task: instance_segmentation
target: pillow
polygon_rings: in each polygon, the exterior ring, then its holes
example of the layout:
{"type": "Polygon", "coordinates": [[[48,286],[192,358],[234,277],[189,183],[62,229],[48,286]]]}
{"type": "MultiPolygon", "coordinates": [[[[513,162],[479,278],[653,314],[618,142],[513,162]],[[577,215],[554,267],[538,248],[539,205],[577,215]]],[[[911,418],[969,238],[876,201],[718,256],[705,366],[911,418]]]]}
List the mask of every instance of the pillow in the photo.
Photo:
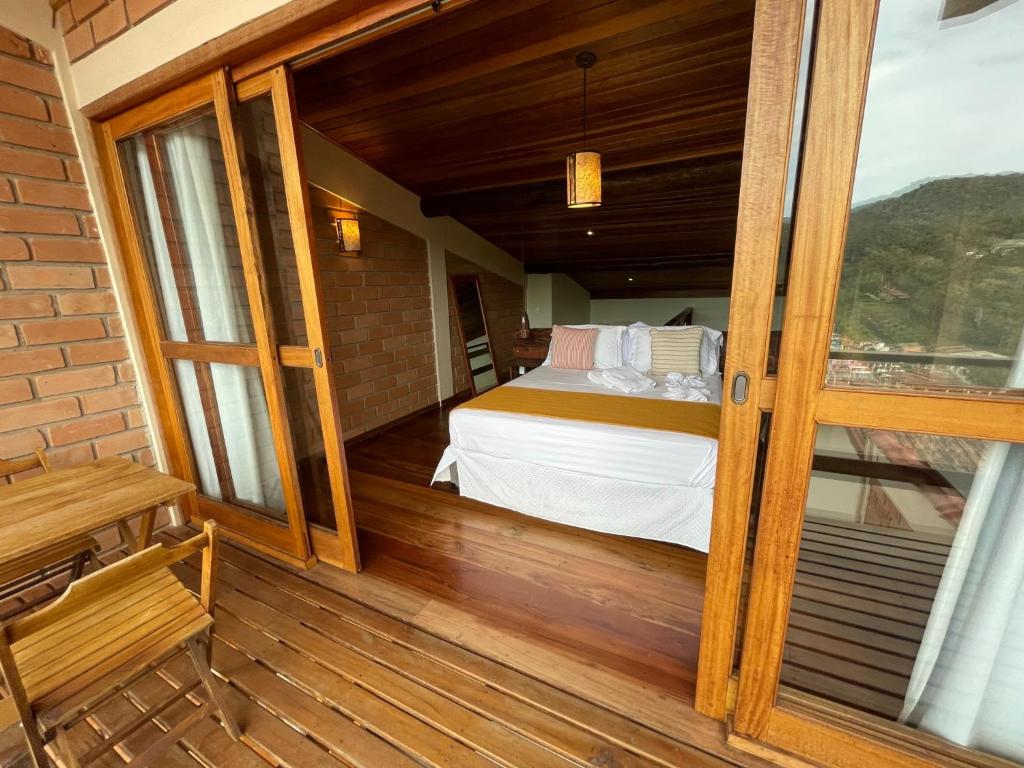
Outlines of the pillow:
{"type": "Polygon", "coordinates": [[[721,331],[702,326],[670,326],[653,328],[643,323],[634,323],[628,327],[626,340],[624,344],[625,353],[624,362],[642,373],[648,372],[651,366],[650,331],[655,329],[671,332],[678,332],[693,328],[703,328],[704,332],[701,340],[700,353],[700,375],[711,375],[719,373],[719,364],[723,335],[721,331]]]}
{"type": "Polygon", "coordinates": [[[594,351],[595,343],[598,332],[597,328],[581,329],[555,325],[552,330],[551,345],[551,366],[555,368],[588,370],[594,366],[594,351]]]}
{"type": "Polygon", "coordinates": [[[701,343],[705,330],[700,326],[689,326],[673,330],[663,329],[653,329],[649,330],[651,354],[650,374],[663,375],[672,372],[697,375],[701,374],[700,355],[701,343]]]}
{"type": "MultiPolygon", "coordinates": [[[[623,342],[627,329],[623,326],[613,326],[588,324],[584,325],[554,326],[575,329],[597,329],[597,335],[594,350],[594,362],[593,367],[601,369],[618,367],[625,364],[625,358],[623,354],[623,342]]],[[[552,357],[552,352],[550,347],[548,354],[542,365],[551,365],[552,357]]]]}

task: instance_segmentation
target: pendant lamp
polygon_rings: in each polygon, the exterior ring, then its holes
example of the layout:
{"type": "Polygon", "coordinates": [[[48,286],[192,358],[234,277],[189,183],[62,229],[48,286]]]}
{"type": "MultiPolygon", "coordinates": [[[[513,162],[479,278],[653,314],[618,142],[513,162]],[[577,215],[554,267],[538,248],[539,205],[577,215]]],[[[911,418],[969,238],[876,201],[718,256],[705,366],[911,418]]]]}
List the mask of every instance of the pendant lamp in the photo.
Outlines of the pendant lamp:
{"type": "Polygon", "coordinates": [[[583,135],[583,149],[567,155],[567,203],[569,208],[589,208],[601,205],[601,153],[587,148],[586,144],[587,114],[587,70],[595,64],[597,59],[596,54],[584,50],[577,55],[576,63],[583,73],[583,113],[582,117],[583,135]]]}

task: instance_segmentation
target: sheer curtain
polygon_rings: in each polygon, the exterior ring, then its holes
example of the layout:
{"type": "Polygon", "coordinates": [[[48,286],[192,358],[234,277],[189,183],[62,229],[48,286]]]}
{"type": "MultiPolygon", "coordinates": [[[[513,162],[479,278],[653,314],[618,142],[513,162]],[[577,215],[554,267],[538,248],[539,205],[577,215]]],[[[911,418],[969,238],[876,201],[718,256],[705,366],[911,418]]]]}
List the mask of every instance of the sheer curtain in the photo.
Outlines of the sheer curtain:
{"type": "MultiPolygon", "coordinates": [[[[969,747],[1024,761],[1024,444],[990,443],[970,490],[961,521],[944,570],[911,677],[900,721],[969,747]]],[[[1024,337],[1022,333],[1008,387],[1024,387],[1024,337]]]]}
{"type": "MultiPolygon", "coordinates": [[[[172,189],[181,225],[180,233],[189,259],[189,277],[198,304],[204,340],[235,343],[250,343],[252,339],[242,336],[247,326],[247,302],[232,280],[224,232],[233,230],[232,223],[223,221],[209,137],[201,121],[177,129],[164,138],[172,189]]],[[[236,499],[279,511],[285,509],[280,477],[259,369],[213,363],[209,364],[219,419],[236,499]]],[[[168,338],[186,342],[187,332],[143,138],[137,138],[135,148],[153,258],[163,304],[168,338]]],[[[203,493],[221,499],[214,452],[196,377],[190,362],[175,361],[183,409],[191,438],[203,493]]]]}

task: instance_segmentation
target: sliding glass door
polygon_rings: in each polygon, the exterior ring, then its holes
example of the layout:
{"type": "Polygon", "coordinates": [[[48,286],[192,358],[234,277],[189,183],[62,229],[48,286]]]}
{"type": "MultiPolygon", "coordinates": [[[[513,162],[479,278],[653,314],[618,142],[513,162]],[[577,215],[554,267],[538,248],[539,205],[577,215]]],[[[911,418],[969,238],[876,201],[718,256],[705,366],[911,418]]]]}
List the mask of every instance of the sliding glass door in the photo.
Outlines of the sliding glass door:
{"type": "MultiPolygon", "coordinates": [[[[1024,427],[1024,115],[1020,93],[1024,75],[1024,4],[820,0],[795,214],[782,339],[733,712],[737,743],[764,743],[838,767],[988,765],[1001,758],[1024,763],[1024,427]]],[[[789,32],[800,35],[794,13],[789,32]]]]}
{"type": "Polygon", "coordinates": [[[247,83],[237,93],[222,71],[196,81],[102,124],[108,175],[120,207],[119,221],[137,318],[141,326],[148,367],[156,390],[161,423],[176,473],[197,483],[198,495],[189,502],[189,515],[219,520],[234,536],[279,557],[304,566],[313,561],[303,504],[333,510],[338,534],[331,559],[353,570],[358,567],[334,392],[319,305],[319,286],[309,239],[308,209],[295,136],[287,72],[280,69],[247,83]],[[304,450],[313,432],[329,462],[323,483],[302,484],[295,449],[304,450]]]}

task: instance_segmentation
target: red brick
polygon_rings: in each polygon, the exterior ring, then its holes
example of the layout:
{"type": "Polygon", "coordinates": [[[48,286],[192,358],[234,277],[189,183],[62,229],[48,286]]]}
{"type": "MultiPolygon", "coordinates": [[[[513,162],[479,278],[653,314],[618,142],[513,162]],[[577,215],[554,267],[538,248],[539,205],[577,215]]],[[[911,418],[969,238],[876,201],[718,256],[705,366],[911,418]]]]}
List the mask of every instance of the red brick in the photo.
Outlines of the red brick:
{"type": "Polygon", "coordinates": [[[5,261],[13,261],[28,260],[30,256],[27,243],[22,238],[5,236],[0,238],[0,262],[5,261]]]}
{"type": "Polygon", "coordinates": [[[47,100],[47,107],[49,114],[49,120],[55,124],[64,127],[70,127],[70,121],[65,108],[63,102],[55,100],[47,100]]]}
{"type": "Polygon", "coordinates": [[[115,382],[115,375],[113,367],[109,366],[99,366],[101,367],[72,369],[38,376],[35,380],[36,390],[41,397],[64,394],[112,386],[115,382]]]}
{"type": "Polygon", "coordinates": [[[59,319],[38,321],[22,324],[21,329],[28,345],[55,343],[105,337],[105,331],[102,321],[97,318],[82,318],[80,319],[59,319]]]}
{"type": "Polygon", "coordinates": [[[147,431],[143,429],[124,432],[99,439],[94,442],[95,451],[98,458],[102,458],[148,447],[149,439],[147,431]]]}
{"type": "Polygon", "coordinates": [[[58,157],[9,147],[0,147],[0,172],[51,179],[64,179],[64,166],[58,157]]]}
{"type": "Polygon", "coordinates": [[[31,50],[29,42],[8,29],[0,27],[0,52],[7,53],[22,58],[29,58],[31,55],[31,50]]]}
{"type": "Polygon", "coordinates": [[[92,445],[89,443],[80,443],[80,444],[48,450],[47,453],[51,466],[55,468],[70,467],[87,463],[93,461],[95,457],[92,445]]]}
{"type": "Polygon", "coordinates": [[[52,68],[40,66],[32,62],[7,58],[0,58],[0,81],[52,96],[60,96],[61,92],[52,68]]]}
{"type": "Polygon", "coordinates": [[[32,56],[35,61],[45,65],[52,65],[52,59],[48,50],[34,43],[31,44],[32,51],[32,56]]]}
{"type": "Polygon", "coordinates": [[[46,424],[80,416],[80,410],[77,400],[73,398],[62,398],[62,399],[42,401],[7,407],[0,410],[0,432],[12,431],[18,429],[46,424]]]}
{"type": "Polygon", "coordinates": [[[75,159],[65,159],[64,163],[66,168],[66,173],[68,180],[78,183],[85,183],[85,177],[82,166],[79,160],[75,159]]]}
{"type": "Polygon", "coordinates": [[[0,83],[0,112],[7,114],[30,118],[38,120],[49,120],[45,102],[41,97],[33,93],[0,83]]]}
{"type": "Polygon", "coordinates": [[[146,424],[145,418],[141,408],[137,407],[127,409],[124,413],[129,428],[133,428],[143,426],[146,424]]]}
{"type": "Polygon", "coordinates": [[[66,32],[74,27],[75,23],[70,4],[64,4],[59,7],[57,11],[57,18],[62,32],[66,32]]]}
{"type": "Polygon", "coordinates": [[[0,459],[12,459],[32,453],[37,448],[45,448],[46,444],[42,434],[36,429],[10,434],[4,434],[0,444],[0,459]]]}
{"type": "Polygon", "coordinates": [[[100,235],[98,225],[95,216],[90,214],[82,217],[83,221],[83,234],[91,238],[99,238],[100,235]]]}
{"type": "Polygon", "coordinates": [[[107,6],[95,14],[91,21],[94,39],[98,45],[112,38],[128,28],[128,23],[125,8],[124,0],[113,0],[107,6]]]}
{"type": "Polygon", "coordinates": [[[139,400],[137,391],[134,385],[123,385],[102,391],[86,393],[82,397],[82,405],[84,413],[89,414],[117,409],[138,404],[139,400]]]}
{"type": "Polygon", "coordinates": [[[124,328],[122,320],[119,316],[114,315],[106,318],[106,320],[108,331],[108,335],[113,338],[116,338],[124,336],[124,328]]]}
{"type": "MultiPolygon", "coordinates": [[[[88,416],[71,422],[49,427],[50,443],[55,446],[61,446],[118,432],[124,429],[124,421],[122,415],[118,413],[113,413],[94,416],[88,416]]],[[[77,401],[71,400],[77,408],[77,401]]]]}
{"type": "Polygon", "coordinates": [[[31,388],[27,379],[10,379],[0,381],[0,405],[4,405],[33,399],[31,388]]]}
{"type": "Polygon", "coordinates": [[[20,201],[26,204],[82,210],[92,210],[88,192],[84,186],[77,184],[54,182],[29,179],[17,179],[15,183],[20,201]]]}
{"type": "Polygon", "coordinates": [[[80,234],[77,217],[71,213],[12,207],[0,208],[0,230],[8,232],[48,234],[76,235],[80,234]]]}
{"type": "Polygon", "coordinates": [[[0,319],[21,319],[53,316],[55,314],[50,296],[43,294],[33,294],[25,295],[2,293],[0,297],[0,319]]]}
{"type": "Polygon", "coordinates": [[[136,375],[134,367],[131,362],[123,362],[116,366],[119,381],[124,382],[134,382],[136,378],[136,375]]]}
{"type": "Polygon", "coordinates": [[[121,339],[109,341],[68,345],[67,349],[70,363],[76,365],[121,361],[127,358],[128,354],[126,343],[121,339]]]}
{"type": "Polygon", "coordinates": [[[99,241],[82,239],[49,239],[33,238],[30,242],[33,258],[38,261],[63,262],[103,263],[107,260],[99,241]]]}
{"type": "Polygon", "coordinates": [[[0,202],[14,202],[13,187],[8,179],[0,179],[0,202]]]}
{"type": "Polygon", "coordinates": [[[62,315],[98,314],[116,312],[117,308],[114,295],[109,291],[80,292],[66,293],[58,296],[58,305],[62,315]]]}
{"type": "Polygon", "coordinates": [[[107,0],[71,0],[70,5],[76,23],[80,23],[102,8],[106,5],[107,0]]]}
{"type": "Polygon", "coordinates": [[[168,4],[172,0],[127,0],[126,5],[128,16],[130,21],[133,25],[137,23],[159,9],[168,4]]]}
{"type": "Polygon", "coordinates": [[[75,61],[87,54],[96,47],[93,38],[90,24],[86,23],[76,27],[64,35],[64,41],[70,61],[75,61]]]}
{"type": "Polygon", "coordinates": [[[95,283],[97,287],[103,287],[108,288],[112,287],[112,283],[109,269],[105,266],[99,267],[94,270],[95,278],[95,283]]]}
{"type": "Polygon", "coordinates": [[[11,117],[0,117],[0,140],[21,146],[73,155],[77,152],[73,136],[69,129],[53,125],[11,117]]]}
{"type": "Polygon", "coordinates": [[[21,350],[0,354],[0,376],[8,376],[64,368],[64,359],[59,349],[44,349],[42,350],[21,350]]]}
{"type": "Polygon", "coordinates": [[[17,334],[13,325],[9,324],[0,325],[0,349],[15,347],[19,345],[17,334]]]}
{"type": "Polygon", "coordinates": [[[12,289],[94,288],[93,271],[89,267],[67,266],[43,266],[32,264],[17,264],[8,267],[8,278],[12,289]]]}

